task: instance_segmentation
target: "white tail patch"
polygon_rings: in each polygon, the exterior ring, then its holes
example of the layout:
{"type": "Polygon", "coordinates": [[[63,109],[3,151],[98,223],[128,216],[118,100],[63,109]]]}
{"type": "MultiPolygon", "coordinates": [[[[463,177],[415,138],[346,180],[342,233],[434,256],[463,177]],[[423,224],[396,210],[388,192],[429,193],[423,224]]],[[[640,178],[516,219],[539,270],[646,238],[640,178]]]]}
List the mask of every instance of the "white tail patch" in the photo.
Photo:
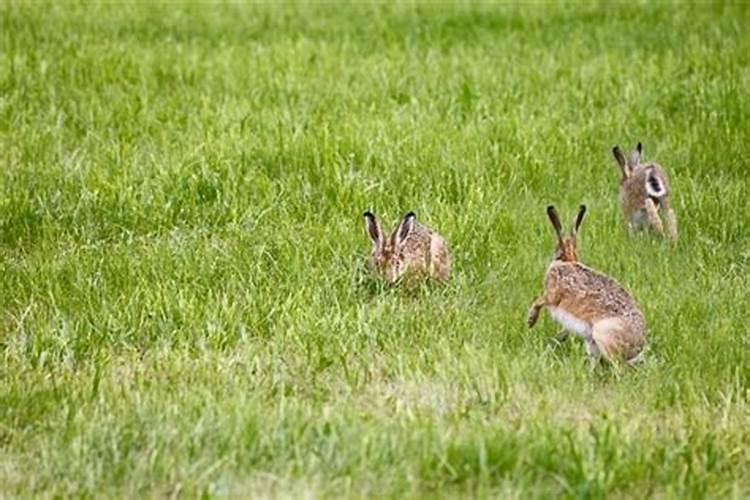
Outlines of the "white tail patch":
{"type": "Polygon", "coordinates": [[[658,174],[652,169],[647,172],[645,186],[647,192],[649,196],[657,198],[661,198],[667,194],[666,188],[662,180],[658,174]]]}

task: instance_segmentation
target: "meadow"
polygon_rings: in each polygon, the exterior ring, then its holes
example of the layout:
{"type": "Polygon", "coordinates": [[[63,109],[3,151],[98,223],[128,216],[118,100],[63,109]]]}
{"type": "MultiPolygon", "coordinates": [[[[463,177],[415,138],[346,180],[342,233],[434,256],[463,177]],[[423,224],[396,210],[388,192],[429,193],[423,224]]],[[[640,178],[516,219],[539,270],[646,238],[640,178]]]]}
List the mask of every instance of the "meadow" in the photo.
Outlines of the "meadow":
{"type": "Polygon", "coordinates": [[[0,497],[73,497],[422,498],[475,496],[509,498],[747,498],[750,494],[750,388],[748,159],[750,155],[750,6],[737,3],[542,4],[442,3],[106,3],[9,1],[0,4],[0,497]],[[589,369],[581,341],[553,342],[558,327],[545,312],[533,331],[525,326],[527,308],[540,291],[555,240],[544,209],[553,203],[568,223],[582,202],[590,209],[578,239],[582,261],[617,278],[638,299],[649,325],[647,361],[634,370],[589,369]],[[409,210],[446,237],[453,253],[454,276],[445,286],[385,287],[372,277],[365,264],[371,246],[361,217],[369,208],[390,227],[409,210]],[[642,140],[645,159],[659,161],[670,174],[681,238],[676,249],[648,234],[630,238],[624,230],[616,198],[619,172],[610,152],[615,143],[628,149],[642,140]]]}

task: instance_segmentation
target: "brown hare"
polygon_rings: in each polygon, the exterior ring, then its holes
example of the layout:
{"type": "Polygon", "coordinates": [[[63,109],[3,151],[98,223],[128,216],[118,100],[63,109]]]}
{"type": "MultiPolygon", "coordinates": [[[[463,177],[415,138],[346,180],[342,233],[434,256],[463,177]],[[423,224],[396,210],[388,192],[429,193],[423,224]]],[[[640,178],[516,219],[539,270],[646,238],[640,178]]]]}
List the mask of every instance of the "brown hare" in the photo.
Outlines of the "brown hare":
{"type": "Polygon", "coordinates": [[[621,174],[619,199],[624,218],[630,232],[641,229],[646,225],[660,235],[664,237],[666,225],[666,234],[673,244],[677,244],[677,221],[671,205],[669,181],[662,167],[655,163],[641,163],[642,146],[639,141],[627,160],[617,145],[613,149],[613,154],[621,170],[621,174]],[[663,218],[660,218],[660,211],[663,218]]]}
{"type": "Polygon", "coordinates": [[[611,362],[625,361],[631,365],[641,360],[646,340],[646,323],[642,313],[632,296],[615,280],[578,262],[576,251],[576,235],[587,208],[582,204],[568,237],[563,236],[560,220],[554,207],[549,205],[547,213],[557,235],[556,251],[553,260],[547,269],[543,293],[533,303],[528,313],[527,322],[530,328],[534,326],[542,308],[547,308],[553,318],[567,330],[576,334],[584,340],[590,358],[595,362],[602,358],[611,362]]]}
{"type": "Polygon", "coordinates": [[[388,237],[384,234],[378,220],[374,214],[368,211],[364,213],[366,228],[373,243],[373,248],[370,258],[370,263],[375,272],[388,283],[393,283],[406,273],[412,277],[431,277],[440,280],[447,280],[450,274],[450,254],[445,240],[437,233],[416,221],[416,216],[413,211],[406,214],[392,234],[388,237]]]}

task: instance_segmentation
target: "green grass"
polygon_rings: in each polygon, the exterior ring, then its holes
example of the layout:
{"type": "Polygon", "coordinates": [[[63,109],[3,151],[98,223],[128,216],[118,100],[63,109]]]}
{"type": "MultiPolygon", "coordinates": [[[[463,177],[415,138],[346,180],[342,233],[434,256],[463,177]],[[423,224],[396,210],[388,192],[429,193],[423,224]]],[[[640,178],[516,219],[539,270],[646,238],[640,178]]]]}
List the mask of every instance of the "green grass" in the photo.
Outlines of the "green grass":
{"type": "Polygon", "coordinates": [[[494,5],[489,3],[360,5],[55,4],[10,1],[0,11],[0,497],[75,496],[419,497],[496,496],[500,497],[739,498],[750,496],[750,391],[748,158],[750,154],[750,10],[747,5],[587,4],[494,5]],[[545,313],[533,331],[524,326],[525,313],[540,289],[554,239],[543,210],[552,202],[569,221],[580,202],[590,207],[579,241],[582,261],[615,277],[631,290],[645,311],[650,331],[649,361],[635,371],[588,370],[580,342],[551,343],[557,327],[545,313]],[[380,286],[364,269],[370,246],[360,214],[368,208],[392,225],[408,209],[445,235],[454,253],[454,275],[449,285],[410,292],[380,286]],[[670,172],[681,237],[677,250],[651,237],[627,238],[616,202],[618,171],[609,151],[615,143],[629,148],[637,141],[670,172]]]}

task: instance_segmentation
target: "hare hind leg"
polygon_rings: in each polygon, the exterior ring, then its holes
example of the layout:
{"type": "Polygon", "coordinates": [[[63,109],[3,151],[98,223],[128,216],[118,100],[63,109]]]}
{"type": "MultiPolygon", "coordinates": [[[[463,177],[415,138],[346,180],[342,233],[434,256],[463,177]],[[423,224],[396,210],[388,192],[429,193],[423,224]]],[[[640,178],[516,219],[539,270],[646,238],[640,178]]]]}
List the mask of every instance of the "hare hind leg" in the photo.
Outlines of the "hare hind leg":
{"type": "Polygon", "coordinates": [[[620,318],[606,318],[596,322],[592,328],[592,338],[602,356],[609,362],[618,362],[627,359],[633,358],[637,355],[636,348],[638,342],[634,342],[634,336],[620,318]]]}
{"type": "Polygon", "coordinates": [[[555,334],[553,338],[558,342],[561,343],[565,342],[570,337],[571,333],[565,329],[561,329],[557,334],[555,334]]]}
{"type": "Polygon", "coordinates": [[[651,227],[651,229],[661,236],[665,235],[664,234],[664,229],[662,221],[659,216],[657,207],[655,203],[651,198],[647,198],[645,202],[645,209],[649,226],[651,227]]]}
{"type": "Polygon", "coordinates": [[[631,366],[635,366],[640,364],[644,362],[645,358],[643,349],[634,356],[626,360],[626,363],[631,366]]]}
{"type": "Polygon", "coordinates": [[[673,245],[676,245],[678,240],[677,225],[676,218],[674,212],[671,208],[664,212],[664,216],[666,223],[667,229],[667,233],[673,245]]]}
{"type": "Polygon", "coordinates": [[[672,208],[669,196],[666,196],[661,199],[660,205],[663,215],[663,220],[667,234],[673,245],[676,245],[678,237],[677,222],[676,217],[672,208]]]}

